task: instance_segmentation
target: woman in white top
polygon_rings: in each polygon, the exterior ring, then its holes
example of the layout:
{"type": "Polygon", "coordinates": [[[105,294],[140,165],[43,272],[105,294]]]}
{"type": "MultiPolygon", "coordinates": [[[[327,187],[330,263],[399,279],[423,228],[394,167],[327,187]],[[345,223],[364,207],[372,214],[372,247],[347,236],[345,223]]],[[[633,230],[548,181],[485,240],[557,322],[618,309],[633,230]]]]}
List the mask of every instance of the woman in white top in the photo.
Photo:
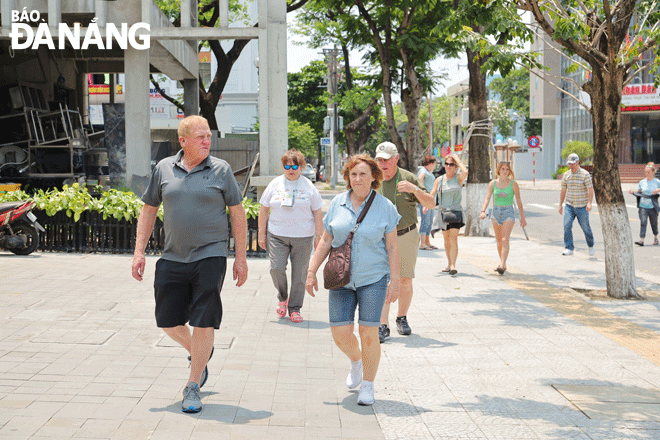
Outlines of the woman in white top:
{"type": "Polygon", "coordinates": [[[282,156],[283,175],[273,179],[267,187],[260,200],[261,205],[258,222],[258,242],[261,247],[268,250],[271,266],[270,271],[274,285],[278,292],[278,300],[277,315],[281,318],[286,317],[288,311],[291,322],[299,323],[303,321],[300,311],[304,301],[306,273],[312,249],[318,245],[323,229],[321,206],[323,202],[318,191],[309,179],[300,175],[306,164],[303,154],[293,148],[282,156]],[[288,292],[286,271],[287,263],[291,259],[291,288],[288,292]]]}

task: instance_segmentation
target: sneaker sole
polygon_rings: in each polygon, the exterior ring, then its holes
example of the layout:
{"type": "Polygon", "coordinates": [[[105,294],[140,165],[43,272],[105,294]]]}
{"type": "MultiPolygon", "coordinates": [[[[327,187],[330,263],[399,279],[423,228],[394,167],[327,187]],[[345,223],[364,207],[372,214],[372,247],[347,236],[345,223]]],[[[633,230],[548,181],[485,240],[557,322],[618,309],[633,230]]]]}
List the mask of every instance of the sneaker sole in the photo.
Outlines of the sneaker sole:
{"type": "Polygon", "coordinates": [[[197,413],[201,411],[203,409],[201,408],[197,409],[197,408],[191,406],[185,409],[182,408],[182,412],[189,413],[197,413]]]}
{"type": "Polygon", "coordinates": [[[406,331],[397,330],[397,331],[400,335],[404,335],[407,336],[412,334],[412,331],[404,332],[406,331]]]}

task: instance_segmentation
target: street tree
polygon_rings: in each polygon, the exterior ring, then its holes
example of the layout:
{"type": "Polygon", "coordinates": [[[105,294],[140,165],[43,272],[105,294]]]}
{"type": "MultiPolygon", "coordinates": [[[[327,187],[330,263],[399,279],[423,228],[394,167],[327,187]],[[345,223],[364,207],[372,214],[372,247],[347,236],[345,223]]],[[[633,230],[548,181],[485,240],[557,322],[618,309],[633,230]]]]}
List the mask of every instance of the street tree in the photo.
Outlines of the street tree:
{"type": "MultiPolygon", "coordinates": [[[[489,119],[487,102],[488,98],[486,79],[488,74],[500,73],[504,77],[508,76],[520,54],[509,50],[503,50],[512,42],[531,41],[532,35],[529,29],[520,20],[512,19],[505,0],[487,0],[483,1],[465,0],[452,0],[452,13],[438,23],[435,32],[449,42],[454,44],[454,50],[465,50],[467,57],[467,66],[469,73],[469,90],[468,95],[469,123],[485,126],[489,119]]],[[[468,161],[469,173],[467,179],[466,227],[465,234],[471,236],[489,236],[489,221],[479,219],[480,208],[486,195],[490,178],[490,134],[487,129],[475,129],[470,136],[468,148],[469,154],[468,161]]]]}
{"type": "Polygon", "coordinates": [[[422,143],[419,122],[422,99],[433,86],[433,74],[430,70],[429,63],[444,51],[443,39],[431,32],[447,14],[450,3],[446,1],[414,2],[407,0],[352,0],[358,10],[359,17],[348,17],[349,30],[353,36],[352,43],[373,48],[369,55],[371,60],[379,65],[381,69],[382,94],[386,116],[386,123],[391,141],[396,144],[400,154],[402,167],[414,171],[420,163],[425,150],[422,143]],[[395,123],[392,94],[397,89],[397,78],[402,82],[399,88],[408,121],[404,140],[399,134],[395,123]],[[370,39],[364,40],[368,34],[370,39]]]}
{"type": "Polygon", "coordinates": [[[338,59],[338,73],[340,77],[338,94],[333,98],[338,102],[340,114],[344,117],[344,128],[343,132],[347,154],[351,155],[363,151],[368,140],[377,130],[381,122],[380,113],[382,106],[379,99],[381,95],[377,76],[362,72],[350,65],[350,53],[354,45],[350,40],[356,38],[348,32],[350,22],[355,19],[355,14],[350,11],[356,9],[354,5],[346,4],[332,0],[311,0],[296,16],[293,32],[308,39],[305,44],[310,47],[321,49],[328,46],[334,46],[340,49],[341,55],[338,59]]]}
{"type": "Polygon", "coordinates": [[[620,182],[617,157],[620,131],[620,110],[623,88],[644,70],[657,69],[660,59],[656,56],[654,62],[644,63],[640,58],[645,51],[657,50],[660,34],[660,13],[657,0],[619,0],[613,4],[610,0],[573,0],[555,1],[521,0],[513,5],[530,12],[536,25],[556,42],[573,61],[570,69],[581,68],[590,73],[585,82],[579,83],[569,78],[564,78],[590,97],[589,102],[565,91],[591,114],[593,121],[594,156],[593,161],[593,181],[605,245],[605,269],[608,295],[617,298],[639,298],[636,283],[630,225],[620,182]]]}
{"type": "MultiPolygon", "coordinates": [[[[212,130],[217,130],[218,126],[215,116],[215,111],[232,69],[244,48],[252,40],[246,39],[236,39],[229,50],[225,51],[219,40],[200,41],[199,48],[208,44],[217,62],[217,71],[209,84],[203,84],[203,79],[199,77],[199,96],[200,114],[207,119],[212,130]]],[[[215,27],[219,20],[221,4],[219,0],[199,0],[198,22],[200,27],[215,27]]],[[[174,26],[180,26],[180,2],[173,2],[169,0],[155,0],[158,7],[167,15],[174,26]]],[[[237,0],[229,0],[229,16],[238,21],[245,21],[249,20],[245,3],[237,0]]],[[[157,80],[152,76],[151,81],[154,86],[163,97],[183,110],[183,102],[175,97],[171,96],[164,91],[157,80]]],[[[286,7],[288,13],[296,10],[305,5],[308,0],[287,0],[286,7]]],[[[252,26],[257,27],[258,22],[252,26]]]]}

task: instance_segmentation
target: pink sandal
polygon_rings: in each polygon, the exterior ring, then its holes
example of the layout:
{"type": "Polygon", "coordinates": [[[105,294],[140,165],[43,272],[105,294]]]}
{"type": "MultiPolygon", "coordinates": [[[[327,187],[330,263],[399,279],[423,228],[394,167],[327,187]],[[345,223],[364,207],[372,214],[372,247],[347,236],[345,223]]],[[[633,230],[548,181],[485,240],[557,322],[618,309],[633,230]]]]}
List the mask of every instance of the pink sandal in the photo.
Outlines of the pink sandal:
{"type": "Polygon", "coordinates": [[[288,305],[288,301],[278,302],[278,307],[276,310],[277,315],[279,318],[283,318],[286,316],[288,305]]]}
{"type": "Polygon", "coordinates": [[[291,322],[298,323],[300,323],[304,320],[299,312],[293,312],[290,314],[290,318],[291,322]]]}

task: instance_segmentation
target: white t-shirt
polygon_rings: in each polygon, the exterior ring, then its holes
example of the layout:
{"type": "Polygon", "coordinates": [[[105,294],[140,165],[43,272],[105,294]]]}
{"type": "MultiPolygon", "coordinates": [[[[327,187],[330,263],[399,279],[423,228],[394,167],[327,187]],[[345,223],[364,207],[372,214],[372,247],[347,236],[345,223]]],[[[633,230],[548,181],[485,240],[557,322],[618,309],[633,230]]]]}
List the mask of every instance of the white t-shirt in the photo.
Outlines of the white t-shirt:
{"type": "Polygon", "coordinates": [[[268,223],[268,231],[274,235],[286,237],[310,237],[315,235],[315,224],[312,211],[319,210],[323,206],[323,201],[319,192],[310,180],[301,175],[296,181],[290,181],[283,174],[271,181],[260,198],[260,205],[271,208],[268,223]],[[293,206],[282,206],[283,201],[288,204],[291,197],[293,198],[293,206]]]}

